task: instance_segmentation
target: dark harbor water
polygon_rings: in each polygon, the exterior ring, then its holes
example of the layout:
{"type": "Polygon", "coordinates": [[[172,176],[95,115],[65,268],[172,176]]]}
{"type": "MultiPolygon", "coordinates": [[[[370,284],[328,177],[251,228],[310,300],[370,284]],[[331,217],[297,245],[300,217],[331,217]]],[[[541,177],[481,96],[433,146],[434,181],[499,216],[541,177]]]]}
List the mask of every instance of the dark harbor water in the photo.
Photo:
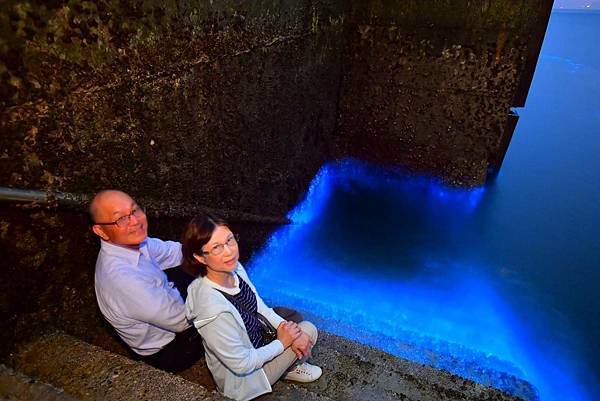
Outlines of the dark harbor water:
{"type": "Polygon", "coordinates": [[[354,338],[400,356],[440,367],[484,383],[521,394],[503,372],[531,382],[542,400],[600,400],[598,381],[600,372],[600,243],[597,232],[600,221],[600,13],[553,13],[525,109],[517,110],[521,117],[500,174],[488,187],[467,191],[450,189],[427,177],[412,177],[349,160],[324,167],[315,179],[305,201],[289,214],[294,224],[275,233],[266,247],[250,260],[251,273],[262,294],[274,303],[299,307],[315,314],[323,328],[354,338]]]}

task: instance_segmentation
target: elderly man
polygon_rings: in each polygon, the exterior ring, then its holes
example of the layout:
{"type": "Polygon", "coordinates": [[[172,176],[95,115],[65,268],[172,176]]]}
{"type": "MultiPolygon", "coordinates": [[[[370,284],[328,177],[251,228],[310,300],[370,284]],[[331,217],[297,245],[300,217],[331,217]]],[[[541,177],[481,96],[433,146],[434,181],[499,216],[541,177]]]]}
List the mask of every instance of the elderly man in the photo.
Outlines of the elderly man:
{"type": "Polygon", "coordinates": [[[186,320],[184,301],[179,291],[168,279],[164,270],[179,265],[181,260],[181,244],[176,242],[147,237],[147,218],[143,209],[126,193],[115,190],[105,190],[96,195],[90,205],[93,232],[101,238],[101,248],[98,255],[95,274],[95,288],[98,304],[102,313],[123,340],[141,359],[158,368],[172,372],[184,370],[194,364],[204,353],[200,336],[195,328],[186,320]]]}

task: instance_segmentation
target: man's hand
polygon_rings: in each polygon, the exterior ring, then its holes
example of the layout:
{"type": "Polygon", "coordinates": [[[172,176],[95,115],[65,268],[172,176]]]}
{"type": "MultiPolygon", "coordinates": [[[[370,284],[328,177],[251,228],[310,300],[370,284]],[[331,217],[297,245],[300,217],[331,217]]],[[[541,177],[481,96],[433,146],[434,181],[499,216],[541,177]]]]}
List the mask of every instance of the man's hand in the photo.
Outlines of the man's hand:
{"type": "Polygon", "coordinates": [[[291,348],[295,353],[298,359],[309,358],[311,357],[311,350],[314,344],[310,336],[306,333],[302,332],[298,338],[292,343],[291,348]]]}

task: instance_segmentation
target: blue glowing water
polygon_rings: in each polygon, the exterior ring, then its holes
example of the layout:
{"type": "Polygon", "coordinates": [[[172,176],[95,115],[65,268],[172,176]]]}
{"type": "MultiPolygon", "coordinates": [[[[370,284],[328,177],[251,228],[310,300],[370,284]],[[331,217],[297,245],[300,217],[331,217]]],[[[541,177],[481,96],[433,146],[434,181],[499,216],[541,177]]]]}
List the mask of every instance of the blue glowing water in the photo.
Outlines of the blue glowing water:
{"type": "Polygon", "coordinates": [[[600,245],[596,231],[600,224],[600,83],[600,15],[554,13],[550,23],[530,93],[499,177],[490,186],[469,191],[448,189],[432,178],[408,176],[350,160],[324,166],[315,178],[306,197],[288,216],[295,223],[276,232],[267,244],[249,263],[251,274],[263,296],[275,303],[293,306],[314,313],[323,328],[416,361],[430,364],[531,399],[530,394],[518,388],[503,372],[531,382],[543,401],[600,399],[598,380],[600,369],[600,319],[596,318],[600,309],[600,245]]]}

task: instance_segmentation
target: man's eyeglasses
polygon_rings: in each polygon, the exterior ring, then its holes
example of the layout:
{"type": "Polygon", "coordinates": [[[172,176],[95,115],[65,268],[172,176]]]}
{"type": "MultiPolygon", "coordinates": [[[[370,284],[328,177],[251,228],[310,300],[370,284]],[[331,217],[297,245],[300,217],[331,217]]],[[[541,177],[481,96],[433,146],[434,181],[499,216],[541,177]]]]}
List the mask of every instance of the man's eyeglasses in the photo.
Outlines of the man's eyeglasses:
{"type": "Polygon", "coordinates": [[[238,246],[238,242],[239,236],[233,234],[229,236],[224,244],[214,244],[210,250],[206,251],[202,250],[202,254],[205,255],[212,254],[213,256],[217,256],[223,253],[226,245],[229,249],[235,248],[238,246]]]}
{"type": "Polygon", "coordinates": [[[145,210],[141,207],[138,206],[133,208],[129,214],[120,217],[113,222],[102,223],[94,222],[94,225],[115,225],[120,228],[124,228],[128,226],[131,218],[133,215],[137,220],[145,215],[145,210]]]}

